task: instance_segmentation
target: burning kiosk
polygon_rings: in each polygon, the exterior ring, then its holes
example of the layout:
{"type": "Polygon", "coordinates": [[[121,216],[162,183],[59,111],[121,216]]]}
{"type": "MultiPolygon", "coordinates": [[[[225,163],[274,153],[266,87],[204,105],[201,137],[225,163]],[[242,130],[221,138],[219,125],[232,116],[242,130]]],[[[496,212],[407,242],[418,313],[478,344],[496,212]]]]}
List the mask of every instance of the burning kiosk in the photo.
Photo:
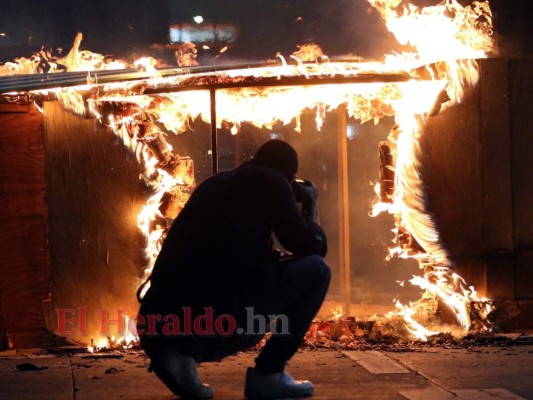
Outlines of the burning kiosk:
{"type": "MultiPolygon", "coordinates": [[[[477,296],[452,269],[453,262],[439,234],[427,198],[425,180],[431,184],[430,199],[438,204],[444,187],[431,185],[432,174],[422,175],[422,155],[424,151],[440,155],[429,142],[424,146],[422,132],[432,126],[426,124],[430,115],[436,115],[448,95],[453,103],[462,99],[461,89],[478,81],[478,67],[472,57],[482,57],[487,49],[475,47],[471,53],[461,53],[436,64],[422,57],[400,67],[394,64],[331,62],[322,56],[311,64],[306,64],[302,53],[296,63],[226,71],[184,70],[162,71],[171,76],[133,76],[133,81],[125,82],[127,72],[109,72],[111,83],[103,85],[100,76],[88,86],[50,91],[65,107],[83,115],[91,114],[110,127],[137,158],[141,165],[143,181],[154,191],[143,208],[137,201],[142,197],[142,188],[129,197],[139,212],[139,224],[148,242],[146,257],[150,268],[169,219],[176,215],[194,184],[191,159],[183,156],[179,147],[174,155],[164,136],[166,132],[180,133],[186,130],[191,117],[210,122],[210,134],[207,144],[211,151],[213,171],[217,170],[220,129],[225,127],[237,137],[245,119],[259,126],[269,126],[271,132],[279,132],[279,123],[295,123],[295,131],[299,130],[298,123],[290,122],[306,109],[315,109],[317,123],[322,124],[327,111],[338,109],[337,126],[339,206],[339,278],[346,307],[351,306],[349,219],[347,117],[365,121],[395,115],[395,123],[387,142],[379,146],[381,166],[380,198],[374,209],[388,211],[395,215],[396,243],[393,254],[418,259],[424,275],[411,281],[426,291],[423,299],[409,307],[399,304],[395,315],[403,318],[408,332],[420,339],[440,330],[424,323],[434,319],[444,301],[450,308],[459,332],[466,332],[474,319],[483,322],[491,306],[477,296]],[[456,62],[456,56],[470,59],[456,62]]],[[[51,149],[60,136],[55,136],[54,124],[64,117],[72,126],[89,125],[75,121],[76,117],[60,116],[55,104],[44,102],[44,114],[47,121],[46,149],[51,149]]],[[[85,259],[73,250],[76,246],[86,255],[103,256],[99,263],[106,266],[116,261],[109,251],[94,253],[79,240],[66,251],[75,256],[72,261],[85,259]]],[[[67,73],[47,76],[49,87],[81,84],[67,73]]],[[[57,229],[56,244],[67,230],[50,223],[50,244],[53,267],[61,258],[57,253],[54,261],[53,229],[57,229]]],[[[90,236],[99,251],[115,240],[90,236]]],[[[93,138],[85,137],[77,146],[78,154],[85,153],[93,138]]],[[[66,164],[76,163],[68,146],[63,153],[66,164]]],[[[480,5],[472,16],[474,22],[484,13],[491,11],[480,5]]],[[[138,280],[129,278],[130,292],[120,294],[130,299],[138,280]]],[[[486,62],[487,72],[493,68],[505,70],[505,64],[486,62]]],[[[53,174],[47,175],[49,186],[61,174],[59,165],[53,174]]],[[[85,177],[86,189],[93,185],[90,170],[85,177]]],[[[454,2],[446,2],[458,14],[463,8],[454,2]]],[[[48,96],[37,76],[36,85],[41,85],[38,96],[48,96]]],[[[76,205],[81,197],[73,195],[68,203],[76,205]]],[[[455,224],[466,216],[451,214],[455,224]]],[[[473,171],[468,178],[487,172],[483,169],[473,171]]],[[[381,7],[383,14],[391,13],[392,7],[381,7]]],[[[53,218],[54,202],[50,198],[49,207],[53,218]]],[[[484,155],[474,153],[470,155],[484,161],[484,155]]],[[[451,212],[442,206],[442,215],[449,216],[451,212]]],[[[24,90],[20,82],[15,81],[16,90],[24,90]]],[[[446,176],[445,170],[440,172],[434,179],[446,176]]],[[[480,27],[476,21],[472,28],[475,33],[480,27]]],[[[104,201],[92,198],[89,205],[104,201]]],[[[493,209],[494,205],[487,201],[487,210],[493,209]]],[[[481,41],[482,48],[491,42],[481,41]]],[[[68,182],[68,171],[62,181],[68,182]]],[[[439,159],[441,167],[447,161],[439,159]]],[[[81,281],[91,281],[90,275],[81,281]]],[[[480,95],[477,88],[472,96],[480,95]]],[[[128,246],[123,243],[122,254],[128,246]]],[[[129,224],[113,223],[121,227],[129,224]]],[[[450,107],[445,113],[454,113],[450,107]]],[[[93,217],[89,213],[88,224],[93,217]]]]}

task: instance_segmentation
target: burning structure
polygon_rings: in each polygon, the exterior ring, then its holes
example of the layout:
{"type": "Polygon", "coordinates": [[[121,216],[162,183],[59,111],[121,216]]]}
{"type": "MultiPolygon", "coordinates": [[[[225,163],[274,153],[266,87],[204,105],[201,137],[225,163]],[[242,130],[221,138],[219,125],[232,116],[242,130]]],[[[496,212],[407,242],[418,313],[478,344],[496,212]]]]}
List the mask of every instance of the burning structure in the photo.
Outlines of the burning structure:
{"type": "Polygon", "coordinates": [[[294,141],[297,148],[308,133],[311,118],[322,136],[315,144],[334,148],[321,162],[321,167],[333,163],[337,217],[329,223],[340,249],[333,256],[338,286],[331,299],[343,305],[346,314],[359,314],[353,305],[353,228],[349,138],[372,122],[387,135],[374,150],[380,166],[376,169],[375,200],[365,214],[391,213],[395,237],[388,256],[417,260],[420,273],[409,281],[423,291],[421,299],[405,304],[397,300],[395,309],[379,319],[385,331],[423,340],[445,330],[461,337],[471,329],[491,330],[488,316],[494,307],[488,298],[510,300],[531,298],[527,282],[531,227],[527,226],[531,191],[520,184],[532,180],[524,171],[530,139],[524,127],[529,94],[522,82],[532,82],[527,73],[529,60],[483,60],[493,51],[491,13],[488,3],[476,2],[465,8],[455,0],[420,9],[397,0],[370,0],[400,43],[417,50],[385,57],[385,62],[331,61],[317,46],[302,46],[289,60],[279,56],[276,61],[260,65],[155,69],[149,59],[141,62],[142,69],[129,69],[94,53],[79,50],[81,36],[67,57],[56,61],[46,55],[3,65],[0,86],[4,98],[3,113],[6,148],[24,139],[28,157],[8,152],[2,156],[6,195],[6,220],[11,225],[1,253],[21,272],[14,275],[33,279],[6,279],[3,301],[5,311],[0,326],[16,347],[36,343],[43,313],[46,327],[54,331],[59,325],[79,339],[97,337],[101,323],[121,325],[122,309],[131,315],[136,311],[135,291],[144,275],[149,274],[168,226],[183,207],[196,182],[251,155],[251,148],[275,135],[294,141]],[[20,175],[5,172],[14,168],[13,160],[21,160],[20,175]],[[67,72],[53,73],[58,65],[64,65],[67,72]],[[112,145],[117,138],[127,150],[112,145]],[[46,285],[51,276],[52,298],[46,285]],[[49,73],[40,73],[44,61],[49,73]],[[146,245],[143,257],[136,250],[146,245]],[[131,224],[135,219],[142,235],[131,224]],[[30,253],[22,242],[31,243],[30,253]],[[47,208],[41,196],[46,191],[47,208]]]}

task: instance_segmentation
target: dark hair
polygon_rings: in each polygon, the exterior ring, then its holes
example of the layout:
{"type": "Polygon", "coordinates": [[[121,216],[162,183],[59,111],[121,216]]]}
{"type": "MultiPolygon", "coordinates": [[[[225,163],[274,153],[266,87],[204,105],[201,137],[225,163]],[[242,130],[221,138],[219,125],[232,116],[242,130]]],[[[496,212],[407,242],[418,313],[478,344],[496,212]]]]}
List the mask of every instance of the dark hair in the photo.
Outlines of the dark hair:
{"type": "Polygon", "coordinates": [[[284,141],[275,139],[267,142],[258,149],[253,158],[253,162],[257,164],[273,168],[284,174],[288,180],[293,180],[298,169],[298,160],[297,153],[291,145],[284,141]]]}

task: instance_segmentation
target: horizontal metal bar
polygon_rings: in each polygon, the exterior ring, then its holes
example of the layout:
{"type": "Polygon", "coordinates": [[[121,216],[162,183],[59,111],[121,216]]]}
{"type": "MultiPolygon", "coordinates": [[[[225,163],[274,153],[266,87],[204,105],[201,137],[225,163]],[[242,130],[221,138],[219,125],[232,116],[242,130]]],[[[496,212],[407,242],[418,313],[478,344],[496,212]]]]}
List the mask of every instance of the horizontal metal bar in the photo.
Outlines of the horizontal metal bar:
{"type": "MultiPolygon", "coordinates": [[[[18,75],[4,76],[0,76],[0,93],[19,91],[44,90],[53,88],[86,85],[88,76],[95,82],[101,84],[125,81],[150,79],[154,76],[154,72],[141,71],[134,69],[124,69],[122,70],[90,71],[68,72],[41,74],[18,75]]],[[[214,73],[228,70],[237,69],[256,68],[280,65],[279,62],[274,61],[270,62],[244,63],[210,66],[167,68],[157,69],[157,75],[164,77],[176,75],[184,75],[206,73],[214,73]]]]}
{"type": "Polygon", "coordinates": [[[338,84],[361,83],[386,83],[405,82],[416,79],[407,74],[363,74],[355,76],[313,76],[309,77],[299,76],[290,77],[286,76],[280,78],[276,77],[247,77],[243,80],[236,82],[195,82],[188,85],[183,83],[177,83],[174,85],[147,87],[144,89],[143,94],[154,94],[176,92],[198,90],[223,89],[253,87],[292,86],[325,85],[338,84]]]}

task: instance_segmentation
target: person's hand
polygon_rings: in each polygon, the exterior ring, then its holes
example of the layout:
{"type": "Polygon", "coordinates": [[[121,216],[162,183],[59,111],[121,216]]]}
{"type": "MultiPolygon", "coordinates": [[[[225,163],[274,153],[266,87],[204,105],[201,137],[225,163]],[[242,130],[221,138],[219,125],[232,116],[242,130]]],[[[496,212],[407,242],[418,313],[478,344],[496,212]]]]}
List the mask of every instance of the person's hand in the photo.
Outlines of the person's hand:
{"type": "Polygon", "coordinates": [[[296,202],[301,203],[305,206],[311,206],[316,204],[318,196],[318,190],[316,186],[312,182],[308,180],[302,180],[296,179],[292,184],[292,188],[295,196],[296,202]]]}

